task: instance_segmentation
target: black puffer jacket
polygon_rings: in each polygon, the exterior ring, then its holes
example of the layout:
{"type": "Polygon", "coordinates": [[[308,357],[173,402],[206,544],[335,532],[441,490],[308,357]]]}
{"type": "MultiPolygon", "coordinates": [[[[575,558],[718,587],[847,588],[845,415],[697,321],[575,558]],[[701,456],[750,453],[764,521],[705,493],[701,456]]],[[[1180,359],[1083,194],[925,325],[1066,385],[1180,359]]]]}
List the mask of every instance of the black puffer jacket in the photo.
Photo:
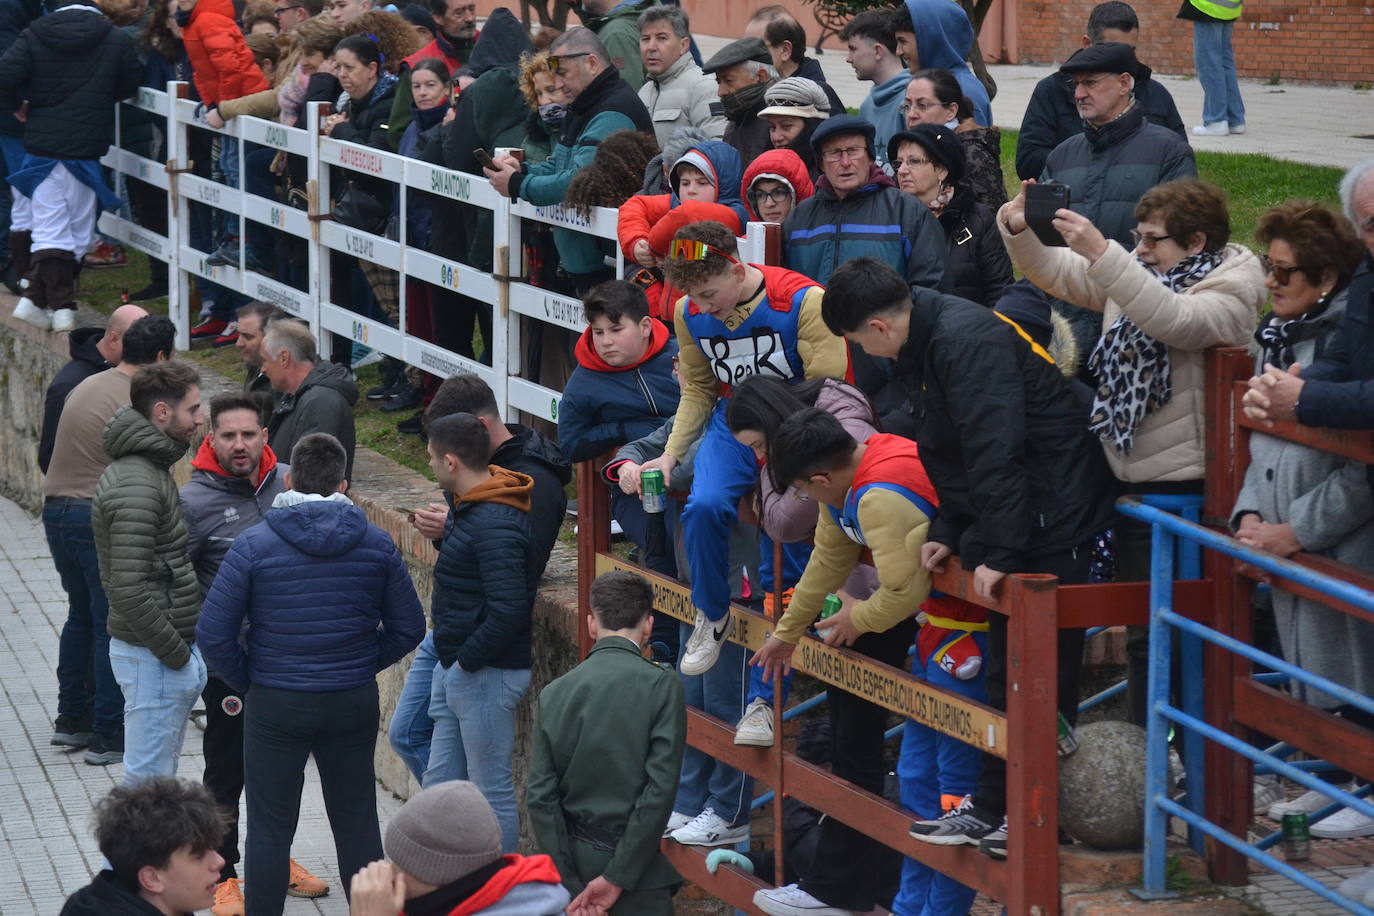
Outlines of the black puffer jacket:
{"type": "Polygon", "coordinates": [[[938,218],[948,240],[946,271],[955,295],[994,308],[1006,286],[1012,281],[1012,267],[1009,255],[996,226],[995,213],[985,205],[977,201],[972,190],[960,186],[938,218]]]}
{"type": "Polygon", "coordinates": [[[1337,332],[1330,337],[1319,357],[1309,366],[1303,367],[1302,376],[1305,381],[1297,406],[1297,418],[1303,425],[1363,429],[1374,428],[1374,258],[1365,256],[1349,288],[1347,310],[1337,332]]]}
{"type": "Polygon", "coordinates": [[[114,103],[136,93],[144,72],[132,39],[102,15],[88,8],[65,7],[37,20],[20,35],[0,59],[0,110],[15,112],[26,99],[30,105],[23,133],[26,152],[37,156],[62,159],[95,160],[104,155],[114,138],[114,103]]]}
{"type": "Polygon", "coordinates": [[[344,109],[348,116],[348,120],[336,124],[330,135],[332,139],[363,144],[382,150],[392,151],[387,136],[387,122],[395,95],[396,79],[387,78],[384,85],[376,85],[364,99],[350,99],[344,109]]]}
{"type": "MultiPolygon", "coordinates": [[[[35,20],[43,14],[42,3],[38,0],[0,0],[0,56],[13,45],[23,31],[35,20]]],[[[0,133],[18,137],[23,135],[23,126],[10,111],[2,111],[0,115],[0,133]]]]}
{"type": "Polygon", "coordinates": [[[909,335],[896,364],[899,375],[914,393],[921,459],[940,497],[940,513],[928,538],[951,547],[967,570],[983,563],[1001,572],[1035,572],[1035,558],[1069,550],[1112,525],[1114,484],[1098,441],[1088,431],[1079,401],[1057,366],[1035,353],[1028,341],[994,312],[963,299],[915,287],[909,335]]]}
{"type": "Polygon", "coordinates": [[[66,398],[77,385],[86,378],[109,367],[96,346],[105,333],[100,327],[83,327],[72,331],[69,337],[69,347],[71,359],[58,373],[50,384],[45,395],[44,415],[41,430],[38,457],[40,468],[46,474],[52,455],[58,424],[66,398]]]}

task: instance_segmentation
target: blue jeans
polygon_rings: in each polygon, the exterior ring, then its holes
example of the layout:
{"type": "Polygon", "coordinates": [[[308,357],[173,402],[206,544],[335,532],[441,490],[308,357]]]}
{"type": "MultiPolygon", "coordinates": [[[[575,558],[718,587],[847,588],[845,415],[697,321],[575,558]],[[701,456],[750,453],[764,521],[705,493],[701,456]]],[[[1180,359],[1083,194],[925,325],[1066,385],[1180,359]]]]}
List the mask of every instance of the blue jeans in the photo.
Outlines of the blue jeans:
{"type": "Polygon", "coordinates": [[[1233,22],[1193,21],[1194,58],[1197,75],[1204,91],[1203,123],[1208,124],[1225,122],[1232,127],[1245,125],[1245,110],[1238,83],[1232,45],[1233,22]]]}
{"type": "Polygon", "coordinates": [[[519,837],[519,820],[512,771],[512,758],[515,744],[517,707],[530,686],[531,670],[486,667],[469,673],[455,661],[451,666],[435,665],[429,713],[434,722],[428,766],[423,777],[424,788],[451,780],[470,780],[478,787],[492,807],[501,826],[503,854],[515,853],[519,837]]]}
{"type": "Polygon", "coordinates": [[[126,785],[134,785],[155,775],[175,776],[187,726],[189,714],[207,681],[207,668],[197,647],[191,646],[191,660],[181,669],[170,669],[149,650],[110,637],[110,660],[112,669],[125,697],[125,730],[124,781],[126,785]]]}
{"type": "Polygon", "coordinates": [[[418,782],[422,782],[429,760],[434,723],[429,712],[434,672],[438,663],[438,657],[434,647],[434,632],[429,630],[417,648],[388,728],[388,738],[391,747],[402,760],[418,782]]]}
{"type": "Polygon", "coordinates": [[[93,731],[105,738],[115,737],[123,726],[124,698],[111,668],[107,624],[108,604],[101,583],[91,524],[90,500],[75,498],[51,498],[44,503],[43,522],[47,541],[69,605],[68,614],[60,635],[57,670],[58,682],[58,715],[77,723],[93,712],[93,731]]]}
{"type": "MultiPolygon", "coordinates": [[[[981,770],[982,752],[975,747],[913,720],[907,720],[897,767],[902,804],[922,819],[932,819],[943,813],[941,795],[963,797],[974,793],[981,770]]],[[[892,907],[897,916],[960,916],[968,912],[976,896],[975,891],[913,859],[903,860],[900,889],[892,907]]],[[[940,668],[933,651],[923,666],[919,659],[913,661],[913,674],[930,684],[979,702],[987,703],[986,681],[983,672],[968,680],[960,680],[940,668]]],[[[987,634],[975,632],[972,637],[986,656],[987,634]]]]}
{"type": "MultiPolygon", "coordinates": [[[[720,763],[702,751],[688,746],[684,753],[679,786],[673,808],[674,812],[693,818],[709,806],[730,825],[737,825],[748,822],[753,791],[752,780],[740,771],[720,763]]],[[[698,676],[681,676],[687,705],[732,724],[738,721],[744,710],[744,684],[748,650],[734,642],[725,642],[718,661],[706,674],[698,676]]],[[[680,632],[681,644],[685,645],[693,626],[683,623],[680,632]]]]}

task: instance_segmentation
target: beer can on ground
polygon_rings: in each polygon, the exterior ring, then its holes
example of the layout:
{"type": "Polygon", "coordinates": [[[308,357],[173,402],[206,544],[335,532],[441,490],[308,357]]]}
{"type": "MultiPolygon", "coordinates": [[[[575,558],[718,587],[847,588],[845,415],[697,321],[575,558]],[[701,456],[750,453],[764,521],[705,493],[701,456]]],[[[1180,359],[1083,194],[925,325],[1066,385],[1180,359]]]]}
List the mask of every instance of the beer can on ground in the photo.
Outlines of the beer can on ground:
{"type": "Polygon", "coordinates": [[[1290,862],[1297,861],[1305,861],[1310,859],[1311,848],[1308,819],[1307,815],[1302,813],[1283,815],[1281,822],[1282,841],[1285,859],[1290,862]]]}
{"type": "Polygon", "coordinates": [[[641,476],[641,498],[644,511],[648,513],[663,513],[666,508],[666,498],[664,476],[662,470],[652,469],[643,472],[641,476]]]}
{"type": "Polygon", "coordinates": [[[824,600],[820,617],[821,621],[830,618],[840,611],[842,604],[842,600],[836,593],[829,593],[824,600]]]}
{"type": "Polygon", "coordinates": [[[1057,752],[1059,757],[1066,757],[1072,755],[1078,748],[1079,744],[1073,728],[1061,711],[1057,716],[1057,752]]]}

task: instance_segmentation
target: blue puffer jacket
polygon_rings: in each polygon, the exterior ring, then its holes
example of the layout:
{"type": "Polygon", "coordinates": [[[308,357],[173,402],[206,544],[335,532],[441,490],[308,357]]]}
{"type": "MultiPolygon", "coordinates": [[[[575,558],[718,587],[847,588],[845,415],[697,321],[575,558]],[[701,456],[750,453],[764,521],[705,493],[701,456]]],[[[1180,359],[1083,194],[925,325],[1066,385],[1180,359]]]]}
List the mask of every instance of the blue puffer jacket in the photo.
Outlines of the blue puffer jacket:
{"type": "Polygon", "coordinates": [[[456,662],[467,672],[486,667],[518,670],[531,668],[530,613],[540,570],[534,568],[529,517],[533,480],[529,476],[492,465],[492,479],[465,493],[450,513],[434,574],[434,591],[431,612],[436,648],[441,664],[447,668],[456,662]]]}
{"type": "MultiPolygon", "coordinates": [[[[394,542],[353,504],[330,499],[304,502],[270,510],[265,520],[236,537],[204,602],[195,634],[207,663],[233,688],[244,691],[251,683],[304,692],[338,691],[364,685],[419,644],[425,629],[423,612],[406,567],[394,542]],[[246,650],[238,641],[244,618],[248,623],[246,650]]],[[[289,490],[278,501],[300,496],[289,490]]]]}
{"type": "Polygon", "coordinates": [[[596,458],[611,449],[650,434],[675,414],[681,391],[672,373],[672,358],[678,351],[677,343],[670,337],[666,325],[654,319],[651,339],[643,358],[634,365],[616,367],[604,362],[594,347],[590,327],[584,332],[576,347],[578,365],[567,382],[559,406],[559,439],[561,451],[573,462],[596,458]]]}

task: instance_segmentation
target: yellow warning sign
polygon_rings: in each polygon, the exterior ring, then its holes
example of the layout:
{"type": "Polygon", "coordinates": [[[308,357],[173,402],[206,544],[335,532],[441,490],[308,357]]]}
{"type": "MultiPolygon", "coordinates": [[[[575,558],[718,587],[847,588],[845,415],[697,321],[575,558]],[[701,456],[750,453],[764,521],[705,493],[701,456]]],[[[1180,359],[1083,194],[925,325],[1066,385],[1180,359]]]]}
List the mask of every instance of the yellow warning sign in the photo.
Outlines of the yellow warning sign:
{"type": "MultiPolygon", "coordinates": [[[[889,710],[957,738],[996,756],[1006,758],[1006,717],[987,706],[942,690],[910,675],[848,651],[835,648],[809,636],[802,639],[792,657],[793,667],[826,683],[853,693],[889,710]]],[[[597,575],[617,568],[643,574],[653,588],[655,610],[690,624],[696,620],[688,586],[607,555],[597,554],[597,575]]],[[[732,604],[735,627],[730,640],[756,651],[773,627],[771,621],[732,604]]]]}

